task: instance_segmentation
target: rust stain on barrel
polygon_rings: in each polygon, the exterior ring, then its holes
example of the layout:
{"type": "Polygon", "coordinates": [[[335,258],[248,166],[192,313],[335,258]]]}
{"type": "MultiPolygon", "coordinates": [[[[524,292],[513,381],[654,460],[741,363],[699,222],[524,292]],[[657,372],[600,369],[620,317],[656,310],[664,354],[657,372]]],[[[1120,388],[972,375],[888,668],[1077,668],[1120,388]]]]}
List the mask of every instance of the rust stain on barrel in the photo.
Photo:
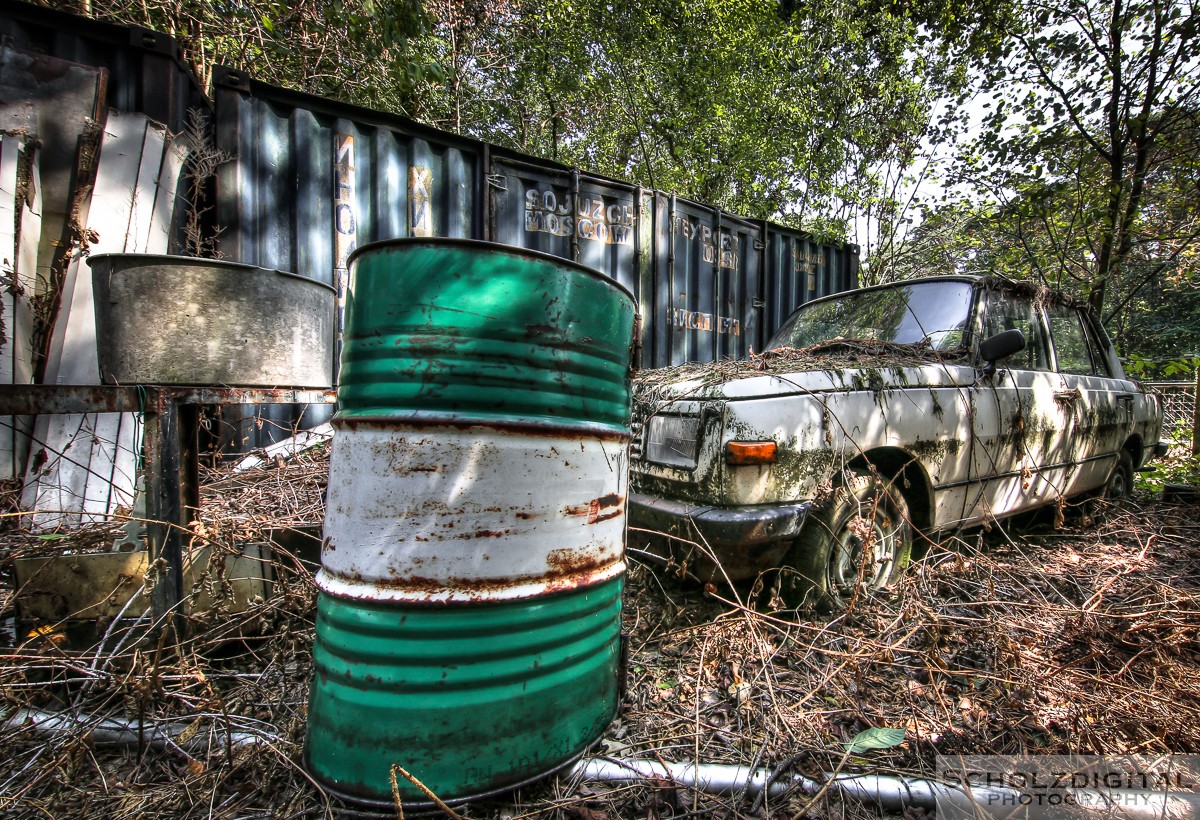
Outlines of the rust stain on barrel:
{"type": "Polygon", "coordinates": [[[619,517],[623,512],[625,497],[611,493],[581,505],[574,505],[564,508],[564,514],[573,516],[586,517],[588,524],[593,524],[619,517]]]}

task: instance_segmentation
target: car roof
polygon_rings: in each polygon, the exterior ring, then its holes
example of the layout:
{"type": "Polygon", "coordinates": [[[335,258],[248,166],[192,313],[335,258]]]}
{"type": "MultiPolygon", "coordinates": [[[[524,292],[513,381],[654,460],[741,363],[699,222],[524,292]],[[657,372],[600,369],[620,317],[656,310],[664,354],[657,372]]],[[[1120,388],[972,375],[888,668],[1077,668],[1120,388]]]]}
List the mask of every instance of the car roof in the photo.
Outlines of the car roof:
{"type": "Polygon", "coordinates": [[[944,282],[958,282],[991,289],[1004,290],[1031,295],[1043,294],[1047,301],[1060,303],[1071,307],[1087,309],[1087,305],[1070,296],[1057,291],[1027,282],[1014,280],[999,275],[953,274],[951,275],[938,275],[901,280],[841,291],[814,299],[797,306],[794,310],[798,310],[820,302],[848,295],[917,284],[944,282]]]}

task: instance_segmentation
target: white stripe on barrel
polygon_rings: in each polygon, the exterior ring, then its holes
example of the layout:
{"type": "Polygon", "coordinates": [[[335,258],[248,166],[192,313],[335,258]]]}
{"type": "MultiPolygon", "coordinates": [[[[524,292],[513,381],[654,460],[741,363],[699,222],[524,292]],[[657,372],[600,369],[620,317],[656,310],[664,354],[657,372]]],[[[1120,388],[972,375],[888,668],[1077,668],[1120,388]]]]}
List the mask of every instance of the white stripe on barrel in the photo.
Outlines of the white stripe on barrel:
{"type": "Polygon", "coordinates": [[[477,426],[419,425],[390,421],[349,419],[339,423],[333,440],[319,587],[329,594],[364,600],[439,603],[513,600],[580,588],[611,579],[625,571],[623,551],[626,499],[626,436],[618,434],[593,435],[585,430],[477,426]]]}

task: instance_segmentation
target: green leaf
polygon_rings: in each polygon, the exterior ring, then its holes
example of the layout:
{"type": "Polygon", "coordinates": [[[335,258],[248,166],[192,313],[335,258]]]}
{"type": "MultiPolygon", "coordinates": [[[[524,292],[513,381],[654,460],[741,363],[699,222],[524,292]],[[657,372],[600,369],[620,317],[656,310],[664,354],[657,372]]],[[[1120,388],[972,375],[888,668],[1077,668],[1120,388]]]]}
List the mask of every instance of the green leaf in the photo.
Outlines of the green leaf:
{"type": "Polygon", "coordinates": [[[68,538],[69,536],[65,534],[53,533],[37,535],[39,539],[45,541],[59,541],[68,538]]]}
{"type": "Polygon", "coordinates": [[[848,752],[853,754],[875,749],[883,749],[895,747],[904,741],[906,734],[906,729],[885,728],[869,728],[859,733],[848,743],[844,744],[848,752]]]}

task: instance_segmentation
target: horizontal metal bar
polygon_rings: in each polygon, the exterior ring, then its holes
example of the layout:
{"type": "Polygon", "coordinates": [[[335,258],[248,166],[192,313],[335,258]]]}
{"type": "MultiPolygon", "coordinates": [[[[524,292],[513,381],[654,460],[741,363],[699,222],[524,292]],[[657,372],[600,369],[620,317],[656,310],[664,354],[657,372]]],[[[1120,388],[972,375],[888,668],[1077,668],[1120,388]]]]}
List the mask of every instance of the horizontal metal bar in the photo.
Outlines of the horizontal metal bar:
{"type": "Polygon", "coordinates": [[[333,404],[337,394],[332,390],[163,386],[33,385],[0,385],[0,415],[25,415],[71,413],[155,411],[170,400],[180,404],[333,404]]]}

